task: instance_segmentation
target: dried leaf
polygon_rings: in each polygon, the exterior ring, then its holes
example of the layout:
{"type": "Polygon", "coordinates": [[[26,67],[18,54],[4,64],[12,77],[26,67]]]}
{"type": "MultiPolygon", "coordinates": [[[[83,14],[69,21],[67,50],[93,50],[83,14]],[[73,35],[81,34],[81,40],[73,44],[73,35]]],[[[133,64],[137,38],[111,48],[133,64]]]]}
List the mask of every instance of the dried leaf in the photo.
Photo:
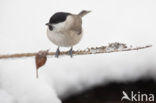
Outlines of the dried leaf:
{"type": "Polygon", "coordinates": [[[45,50],[47,51],[40,51],[35,55],[36,69],[36,76],[38,79],[38,69],[44,65],[46,63],[47,59],[47,55],[49,51],[50,50],[45,50]]]}

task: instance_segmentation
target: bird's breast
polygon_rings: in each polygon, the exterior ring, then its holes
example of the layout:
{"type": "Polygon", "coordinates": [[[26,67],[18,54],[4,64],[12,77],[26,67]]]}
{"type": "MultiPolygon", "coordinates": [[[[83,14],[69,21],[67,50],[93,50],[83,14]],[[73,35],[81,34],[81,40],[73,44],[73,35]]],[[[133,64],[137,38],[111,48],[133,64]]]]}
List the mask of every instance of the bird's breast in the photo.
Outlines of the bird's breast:
{"type": "Polygon", "coordinates": [[[51,31],[48,29],[47,30],[47,35],[50,41],[54,43],[54,44],[58,46],[69,47],[76,45],[80,41],[82,37],[82,33],[80,34],[79,34],[76,32],[71,30],[65,31],[59,31],[55,30],[51,31]]]}

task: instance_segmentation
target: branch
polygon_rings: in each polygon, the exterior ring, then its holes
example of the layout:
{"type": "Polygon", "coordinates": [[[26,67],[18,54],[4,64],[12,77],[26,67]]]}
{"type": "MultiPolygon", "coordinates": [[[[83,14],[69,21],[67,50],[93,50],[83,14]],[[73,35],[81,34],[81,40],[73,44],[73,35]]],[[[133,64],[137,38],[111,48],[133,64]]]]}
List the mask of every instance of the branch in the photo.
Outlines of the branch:
{"type": "MultiPolygon", "coordinates": [[[[120,52],[127,51],[138,50],[147,48],[152,47],[152,45],[148,45],[140,47],[133,47],[135,48],[131,47],[127,47],[125,44],[119,43],[112,43],[107,46],[95,47],[94,49],[93,47],[85,49],[86,50],[81,50],[73,51],[73,55],[83,55],[96,54],[105,53],[120,52]]],[[[27,57],[31,57],[36,56],[38,52],[33,52],[35,53],[20,53],[12,54],[0,55],[0,59],[4,59],[15,58],[27,57]]],[[[68,55],[68,51],[62,51],[61,53],[60,51],[60,56],[63,55],[68,55]]],[[[50,56],[54,56],[55,54],[55,52],[48,52],[47,55],[50,56]]]]}

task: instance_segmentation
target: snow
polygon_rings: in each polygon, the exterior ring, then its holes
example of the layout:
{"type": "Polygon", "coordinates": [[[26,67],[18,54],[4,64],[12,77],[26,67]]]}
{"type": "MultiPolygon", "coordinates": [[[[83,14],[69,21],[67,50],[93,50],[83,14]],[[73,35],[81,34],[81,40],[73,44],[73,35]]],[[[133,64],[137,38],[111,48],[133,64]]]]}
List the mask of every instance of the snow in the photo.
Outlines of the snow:
{"type": "MultiPolygon", "coordinates": [[[[153,45],[152,48],[136,51],[122,52],[116,53],[81,56],[75,56],[74,58],[66,57],[62,57],[58,59],[52,57],[48,59],[46,64],[39,69],[39,79],[35,79],[35,62],[34,58],[26,58],[16,59],[0,60],[0,103],[61,103],[61,99],[97,85],[104,84],[113,81],[134,81],[140,78],[149,77],[156,78],[156,56],[156,48],[155,46],[156,42],[155,38],[156,30],[156,16],[155,12],[156,8],[156,1],[152,0],[106,0],[93,1],[85,0],[74,1],[72,0],[67,1],[53,0],[16,0],[12,1],[8,0],[2,0],[0,3],[0,54],[28,52],[33,52],[41,50],[46,50],[50,48],[50,51],[55,51],[57,47],[49,41],[46,35],[46,28],[45,24],[49,19],[50,16],[57,11],[66,11],[74,13],[79,13],[82,9],[91,10],[92,12],[83,18],[84,35],[82,41],[73,48],[76,49],[84,49],[88,47],[93,47],[106,45],[113,42],[119,42],[135,46],[153,45]]],[[[66,50],[66,48],[61,48],[61,50],[66,50]]]]}
{"type": "Polygon", "coordinates": [[[0,103],[15,103],[15,101],[11,95],[10,95],[5,91],[0,89],[0,103]]]}

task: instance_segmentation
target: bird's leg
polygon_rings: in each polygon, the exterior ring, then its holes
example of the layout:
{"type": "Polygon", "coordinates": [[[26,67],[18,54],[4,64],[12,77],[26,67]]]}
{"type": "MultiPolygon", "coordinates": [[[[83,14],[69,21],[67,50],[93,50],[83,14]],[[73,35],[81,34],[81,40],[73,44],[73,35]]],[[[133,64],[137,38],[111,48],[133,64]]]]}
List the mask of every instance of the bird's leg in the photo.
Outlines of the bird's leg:
{"type": "Polygon", "coordinates": [[[73,51],[73,47],[71,47],[71,48],[68,53],[69,53],[69,54],[72,59],[73,56],[72,51],[73,53],[72,49],[73,51]]]}
{"type": "Polygon", "coordinates": [[[57,59],[59,57],[60,53],[59,46],[56,51],[55,56],[57,59]]]}

